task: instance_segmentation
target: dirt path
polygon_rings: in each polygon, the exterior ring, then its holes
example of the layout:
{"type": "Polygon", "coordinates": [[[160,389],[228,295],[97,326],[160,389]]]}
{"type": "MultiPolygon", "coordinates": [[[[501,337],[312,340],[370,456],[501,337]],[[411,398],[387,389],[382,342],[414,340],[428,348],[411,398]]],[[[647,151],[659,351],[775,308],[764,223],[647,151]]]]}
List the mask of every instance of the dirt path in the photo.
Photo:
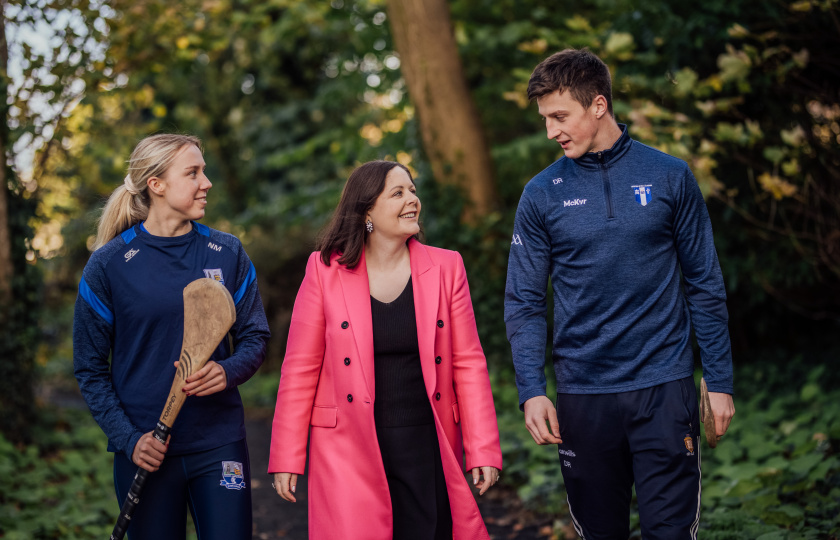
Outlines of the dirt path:
{"type": "MultiPolygon", "coordinates": [[[[289,540],[307,540],[307,502],[306,481],[299,482],[296,495],[298,502],[294,504],[281,500],[272,490],[267,469],[271,423],[270,417],[265,411],[249,411],[245,414],[252,473],[254,540],[265,540],[281,538],[289,540]]],[[[511,492],[495,487],[484,496],[477,498],[480,510],[485,519],[491,538],[501,540],[530,540],[551,537],[551,518],[538,518],[523,510],[516,496],[511,492]]]]}

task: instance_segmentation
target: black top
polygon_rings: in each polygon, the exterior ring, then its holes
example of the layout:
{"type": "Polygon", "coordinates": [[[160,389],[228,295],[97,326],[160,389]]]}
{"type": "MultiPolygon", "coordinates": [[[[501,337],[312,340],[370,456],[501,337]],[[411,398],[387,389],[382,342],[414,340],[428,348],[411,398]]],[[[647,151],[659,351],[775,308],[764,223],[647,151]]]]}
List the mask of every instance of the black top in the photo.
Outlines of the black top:
{"type": "Polygon", "coordinates": [[[420,361],[412,281],[410,277],[407,284],[399,297],[389,303],[383,303],[371,296],[371,304],[374,350],[375,376],[375,389],[374,416],[376,425],[382,427],[421,425],[433,423],[434,418],[426,392],[420,361]]]}

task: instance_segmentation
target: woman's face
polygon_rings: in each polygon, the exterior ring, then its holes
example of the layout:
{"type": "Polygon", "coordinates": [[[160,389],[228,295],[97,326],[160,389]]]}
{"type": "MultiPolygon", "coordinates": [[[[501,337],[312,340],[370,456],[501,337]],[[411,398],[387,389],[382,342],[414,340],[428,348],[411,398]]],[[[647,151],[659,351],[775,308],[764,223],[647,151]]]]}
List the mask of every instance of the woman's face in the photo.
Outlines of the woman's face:
{"type": "Polygon", "coordinates": [[[367,217],[373,224],[374,230],[373,235],[380,235],[388,237],[400,237],[404,240],[420,232],[419,219],[421,204],[416,194],[416,189],[407,172],[403,168],[394,166],[387,174],[384,190],[375,201],[373,208],[368,212],[367,217]]]}
{"type": "Polygon", "coordinates": [[[185,221],[198,220],[204,217],[207,200],[207,194],[212,185],[205,173],[205,162],[199,148],[192,144],[188,144],[181,149],[168,169],[160,178],[163,198],[159,201],[162,206],[161,210],[170,217],[179,218],[185,221]]]}

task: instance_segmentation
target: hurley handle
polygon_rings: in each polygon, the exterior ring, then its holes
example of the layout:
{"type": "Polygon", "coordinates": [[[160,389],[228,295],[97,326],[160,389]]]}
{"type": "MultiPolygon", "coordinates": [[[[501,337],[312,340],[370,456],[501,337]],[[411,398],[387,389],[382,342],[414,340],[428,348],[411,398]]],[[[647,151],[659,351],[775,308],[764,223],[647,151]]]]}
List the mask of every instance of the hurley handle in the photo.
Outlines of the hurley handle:
{"type": "MultiPolygon", "coordinates": [[[[182,390],[187,378],[204,366],[236,320],[235,305],[229,291],[220,283],[210,278],[200,278],[187,285],[183,290],[184,306],[184,334],[179,363],[170,391],[153,435],[160,443],[165,444],[175,421],[187,396],[182,390]]],[[[120,540],[124,537],[149,472],[144,469],[139,468],[122,508],[110,540],[120,540]]]]}
{"type": "MultiPolygon", "coordinates": [[[[120,514],[113,530],[110,536],[110,540],[122,540],[130,524],[131,519],[135,509],[140,500],[140,497],[147,478],[150,473],[145,469],[139,467],[121,509],[120,514]]],[[[153,433],[154,438],[165,445],[171,429],[170,427],[158,422],[153,433]]]]}

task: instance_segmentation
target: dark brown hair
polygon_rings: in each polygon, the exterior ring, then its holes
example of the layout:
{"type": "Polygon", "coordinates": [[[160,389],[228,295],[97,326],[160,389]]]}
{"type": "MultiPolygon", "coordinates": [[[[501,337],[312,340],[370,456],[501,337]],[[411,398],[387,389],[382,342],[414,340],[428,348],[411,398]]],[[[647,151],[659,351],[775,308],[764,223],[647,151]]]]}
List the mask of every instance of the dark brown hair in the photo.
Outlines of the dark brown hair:
{"type": "Polygon", "coordinates": [[[408,174],[410,181],[414,182],[410,172],[406,167],[396,162],[378,160],[365,163],[355,169],[346,182],[339,203],[331,220],[319,237],[316,244],[316,250],[320,251],[322,261],[329,266],[331,256],[335,253],[341,253],[338,263],[351,269],[355,268],[360,262],[368,233],[365,228],[366,213],[374,206],[376,200],[385,188],[387,175],[394,167],[400,167],[408,174]]]}
{"type": "Polygon", "coordinates": [[[566,49],[552,55],[540,63],[533,72],[529,81],[527,92],[529,100],[533,100],[557,91],[562,93],[568,90],[573,98],[585,108],[589,107],[597,95],[602,95],[606,98],[609,114],[613,116],[611,85],[611,77],[608,67],[598,56],[586,49],[566,49]]]}

